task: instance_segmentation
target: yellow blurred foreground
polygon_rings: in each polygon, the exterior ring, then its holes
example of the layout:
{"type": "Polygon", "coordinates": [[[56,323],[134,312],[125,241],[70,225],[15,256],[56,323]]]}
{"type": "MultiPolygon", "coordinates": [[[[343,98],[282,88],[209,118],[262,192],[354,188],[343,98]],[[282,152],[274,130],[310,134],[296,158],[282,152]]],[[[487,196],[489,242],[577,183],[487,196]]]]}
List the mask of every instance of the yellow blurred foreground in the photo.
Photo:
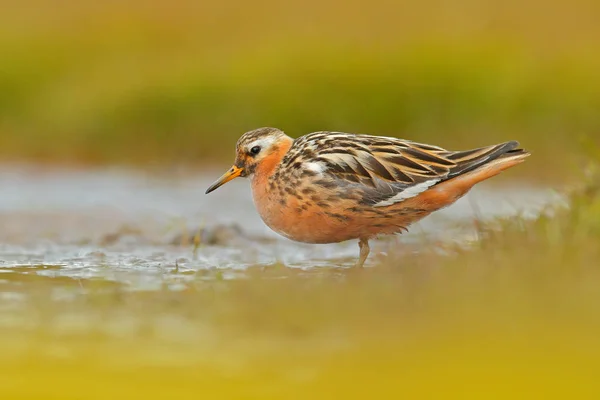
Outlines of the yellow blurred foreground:
{"type": "Polygon", "coordinates": [[[600,366],[597,336],[582,338],[581,332],[557,332],[558,325],[531,326],[525,330],[529,338],[516,340],[512,335],[523,332],[524,325],[512,332],[473,332],[468,323],[458,337],[447,337],[447,326],[430,326],[432,330],[441,328],[437,335],[428,332],[413,340],[373,337],[358,348],[324,352],[317,348],[306,348],[298,343],[271,344],[265,345],[274,354],[248,356],[264,346],[251,338],[239,348],[235,346],[221,354],[209,349],[196,353],[195,360],[182,345],[173,366],[169,365],[172,360],[153,344],[134,342],[125,347],[68,343],[68,339],[48,344],[49,350],[17,362],[10,361],[2,366],[3,385],[2,396],[8,399],[178,399],[201,398],[236,399],[286,399],[391,398],[432,399],[444,398],[469,399],[532,399],[596,398],[600,393],[597,372],[600,366]],[[76,354],[75,358],[66,360],[66,353],[76,354]]]}
{"type": "Polygon", "coordinates": [[[223,280],[219,271],[203,272],[179,289],[130,293],[109,282],[73,281],[39,277],[12,290],[12,296],[22,295],[24,300],[2,310],[0,397],[8,399],[122,399],[253,398],[259,399],[354,398],[526,398],[597,398],[600,394],[600,267],[600,192],[596,181],[573,195],[571,209],[554,210],[555,217],[543,217],[534,223],[517,220],[501,223],[502,229],[481,227],[481,242],[470,251],[438,246],[415,256],[391,257],[379,266],[362,270],[295,270],[278,265],[250,268],[247,279],[223,280]],[[68,288],[87,288],[88,294],[69,292],[68,288]]]}

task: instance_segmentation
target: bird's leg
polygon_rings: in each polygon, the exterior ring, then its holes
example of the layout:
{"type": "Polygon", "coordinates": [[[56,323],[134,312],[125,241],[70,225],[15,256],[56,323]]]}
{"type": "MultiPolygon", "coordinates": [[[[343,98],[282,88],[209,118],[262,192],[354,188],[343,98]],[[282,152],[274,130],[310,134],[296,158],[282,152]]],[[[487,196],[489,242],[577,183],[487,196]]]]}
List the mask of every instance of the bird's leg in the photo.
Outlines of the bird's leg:
{"type": "Polygon", "coordinates": [[[358,263],[357,261],[356,267],[360,268],[363,267],[366,260],[370,252],[370,249],[369,244],[367,239],[360,239],[359,242],[360,253],[358,263]]]}

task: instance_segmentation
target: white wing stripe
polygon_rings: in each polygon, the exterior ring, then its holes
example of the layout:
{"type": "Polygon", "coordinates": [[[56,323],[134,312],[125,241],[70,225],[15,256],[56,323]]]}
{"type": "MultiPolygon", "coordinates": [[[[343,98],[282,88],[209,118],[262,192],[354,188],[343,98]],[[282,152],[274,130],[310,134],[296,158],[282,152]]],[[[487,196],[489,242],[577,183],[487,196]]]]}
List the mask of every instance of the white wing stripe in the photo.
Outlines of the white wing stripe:
{"type": "Polygon", "coordinates": [[[305,168],[318,174],[322,174],[323,173],[325,169],[325,165],[319,162],[307,162],[309,163],[305,163],[305,168]]]}
{"type": "Polygon", "coordinates": [[[386,200],[376,203],[373,207],[383,207],[392,205],[405,200],[416,196],[425,191],[440,181],[440,179],[433,179],[431,180],[425,181],[415,185],[407,188],[401,192],[386,200]]]}

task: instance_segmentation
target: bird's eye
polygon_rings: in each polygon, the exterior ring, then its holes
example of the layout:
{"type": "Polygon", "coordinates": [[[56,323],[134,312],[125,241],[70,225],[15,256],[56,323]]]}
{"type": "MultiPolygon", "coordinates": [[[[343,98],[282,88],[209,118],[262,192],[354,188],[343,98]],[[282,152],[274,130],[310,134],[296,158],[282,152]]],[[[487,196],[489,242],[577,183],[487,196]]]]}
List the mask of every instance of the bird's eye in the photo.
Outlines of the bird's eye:
{"type": "Polygon", "coordinates": [[[250,149],[250,153],[253,155],[257,155],[261,150],[261,147],[259,146],[255,146],[250,149]]]}

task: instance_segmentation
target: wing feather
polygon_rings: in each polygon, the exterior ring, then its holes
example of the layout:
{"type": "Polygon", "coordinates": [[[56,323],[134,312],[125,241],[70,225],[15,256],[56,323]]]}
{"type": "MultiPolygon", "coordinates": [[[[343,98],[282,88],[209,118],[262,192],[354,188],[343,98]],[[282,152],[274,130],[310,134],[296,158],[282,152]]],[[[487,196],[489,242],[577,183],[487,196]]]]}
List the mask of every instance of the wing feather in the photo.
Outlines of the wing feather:
{"type": "MultiPolygon", "coordinates": [[[[337,195],[355,197],[363,204],[378,207],[383,207],[395,204],[417,195],[438,183],[474,169],[517,147],[518,142],[511,142],[471,150],[454,152],[435,146],[394,138],[326,132],[316,132],[297,139],[294,146],[298,152],[313,155],[312,159],[303,162],[316,162],[323,166],[323,171],[316,184],[321,184],[329,190],[338,189],[337,195]]],[[[294,160],[298,157],[289,157],[294,160]]]]}

